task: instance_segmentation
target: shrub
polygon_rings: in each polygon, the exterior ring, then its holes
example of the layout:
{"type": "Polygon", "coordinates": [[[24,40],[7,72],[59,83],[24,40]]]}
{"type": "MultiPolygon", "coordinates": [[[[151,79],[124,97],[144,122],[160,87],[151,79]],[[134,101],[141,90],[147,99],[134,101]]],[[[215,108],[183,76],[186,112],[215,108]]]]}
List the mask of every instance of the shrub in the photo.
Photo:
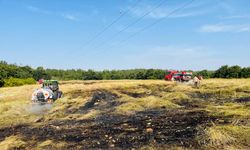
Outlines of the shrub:
{"type": "Polygon", "coordinates": [[[21,79],[19,78],[14,78],[10,77],[12,78],[4,79],[4,87],[8,87],[19,86],[29,84],[34,84],[37,82],[32,78],[21,79]]]}
{"type": "Polygon", "coordinates": [[[3,87],[4,85],[4,80],[0,78],[0,87],[3,87]]]}

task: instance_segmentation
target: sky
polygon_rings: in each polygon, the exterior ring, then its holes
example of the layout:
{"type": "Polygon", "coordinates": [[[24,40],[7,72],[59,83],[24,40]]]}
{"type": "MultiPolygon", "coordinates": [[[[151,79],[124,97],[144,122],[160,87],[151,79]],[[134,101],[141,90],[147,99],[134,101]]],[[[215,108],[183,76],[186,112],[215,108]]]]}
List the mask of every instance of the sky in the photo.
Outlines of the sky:
{"type": "Polygon", "coordinates": [[[205,69],[212,70],[216,69],[223,65],[239,65],[245,67],[250,66],[249,56],[250,56],[250,0],[104,0],[0,0],[0,59],[11,63],[15,63],[19,65],[28,65],[34,67],[42,66],[46,68],[69,69],[89,69],[100,70],[146,68],[173,69],[178,69],[182,70],[186,69],[199,70],[205,69]]]}

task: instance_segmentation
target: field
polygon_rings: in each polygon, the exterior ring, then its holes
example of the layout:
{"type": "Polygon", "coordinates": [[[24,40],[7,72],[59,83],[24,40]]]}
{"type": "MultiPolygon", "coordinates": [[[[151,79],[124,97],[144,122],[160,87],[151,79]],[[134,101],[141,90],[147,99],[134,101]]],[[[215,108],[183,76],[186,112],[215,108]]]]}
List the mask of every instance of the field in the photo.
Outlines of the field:
{"type": "Polygon", "coordinates": [[[200,88],[196,88],[191,85],[169,82],[158,80],[131,80],[109,81],[69,81],[61,82],[60,88],[64,93],[64,98],[57,100],[52,106],[31,106],[30,101],[31,93],[40,85],[28,85],[19,87],[5,88],[0,88],[0,149],[129,149],[189,149],[250,149],[250,79],[210,79],[203,81],[200,88]]]}

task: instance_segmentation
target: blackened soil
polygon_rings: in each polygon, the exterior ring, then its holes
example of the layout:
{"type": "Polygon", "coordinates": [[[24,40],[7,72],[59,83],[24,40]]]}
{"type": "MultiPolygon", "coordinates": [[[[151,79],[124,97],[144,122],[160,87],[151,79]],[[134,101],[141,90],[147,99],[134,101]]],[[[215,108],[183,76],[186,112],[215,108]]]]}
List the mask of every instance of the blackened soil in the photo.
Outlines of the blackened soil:
{"type": "MultiPolygon", "coordinates": [[[[201,146],[195,137],[199,134],[198,129],[202,130],[211,124],[215,119],[208,116],[207,112],[199,110],[195,111],[187,110],[161,110],[150,110],[136,113],[135,115],[130,116],[105,114],[93,120],[69,120],[48,122],[40,126],[34,126],[22,125],[0,129],[0,141],[4,140],[4,138],[13,135],[21,135],[24,141],[33,145],[32,141],[42,142],[46,140],[62,141],[68,143],[63,149],[75,149],[76,147],[82,149],[118,149],[139,148],[145,145],[176,145],[185,147],[198,148],[201,146]]],[[[87,108],[91,108],[93,104],[89,104],[87,108]]]]}
{"type": "Polygon", "coordinates": [[[125,91],[122,91],[124,92],[120,92],[122,93],[130,96],[134,98],[140,98],[148,96],[146,93],[137,93],[125,91]]]}
{"type": "Polygon", "coordinates": [[[83,114],[87,113],[90,109],[91,110],[95,109],[93,110],[105,111],[107,114],[107,111],[113,111],[113,109],[117,106],[121,104],[118,100],[117,102],[118,97],[117,95],[107,91],[95,91],[91,99],[85,104],[81,107],[80,106],[79,111],[83,114]]]}
{"type": "Polygon", "coordinates": [[[239,103],[250,102],[250,97],[245,97],[241,98],[234,100],[239,103]]]}

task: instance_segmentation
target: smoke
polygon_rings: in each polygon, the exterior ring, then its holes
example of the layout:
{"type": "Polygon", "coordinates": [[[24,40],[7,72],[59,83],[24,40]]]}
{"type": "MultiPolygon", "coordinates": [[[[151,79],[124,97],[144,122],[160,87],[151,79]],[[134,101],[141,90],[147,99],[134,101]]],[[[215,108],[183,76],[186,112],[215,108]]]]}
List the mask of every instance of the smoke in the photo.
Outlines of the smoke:
{"type": "Polygon", "coordinates": [[[48,112],[52,107],[52,104],[32,104],[32,106],[31,104],[27,110],[28,112],[39,115],[40,114],[44,114],[48,112]]]}

